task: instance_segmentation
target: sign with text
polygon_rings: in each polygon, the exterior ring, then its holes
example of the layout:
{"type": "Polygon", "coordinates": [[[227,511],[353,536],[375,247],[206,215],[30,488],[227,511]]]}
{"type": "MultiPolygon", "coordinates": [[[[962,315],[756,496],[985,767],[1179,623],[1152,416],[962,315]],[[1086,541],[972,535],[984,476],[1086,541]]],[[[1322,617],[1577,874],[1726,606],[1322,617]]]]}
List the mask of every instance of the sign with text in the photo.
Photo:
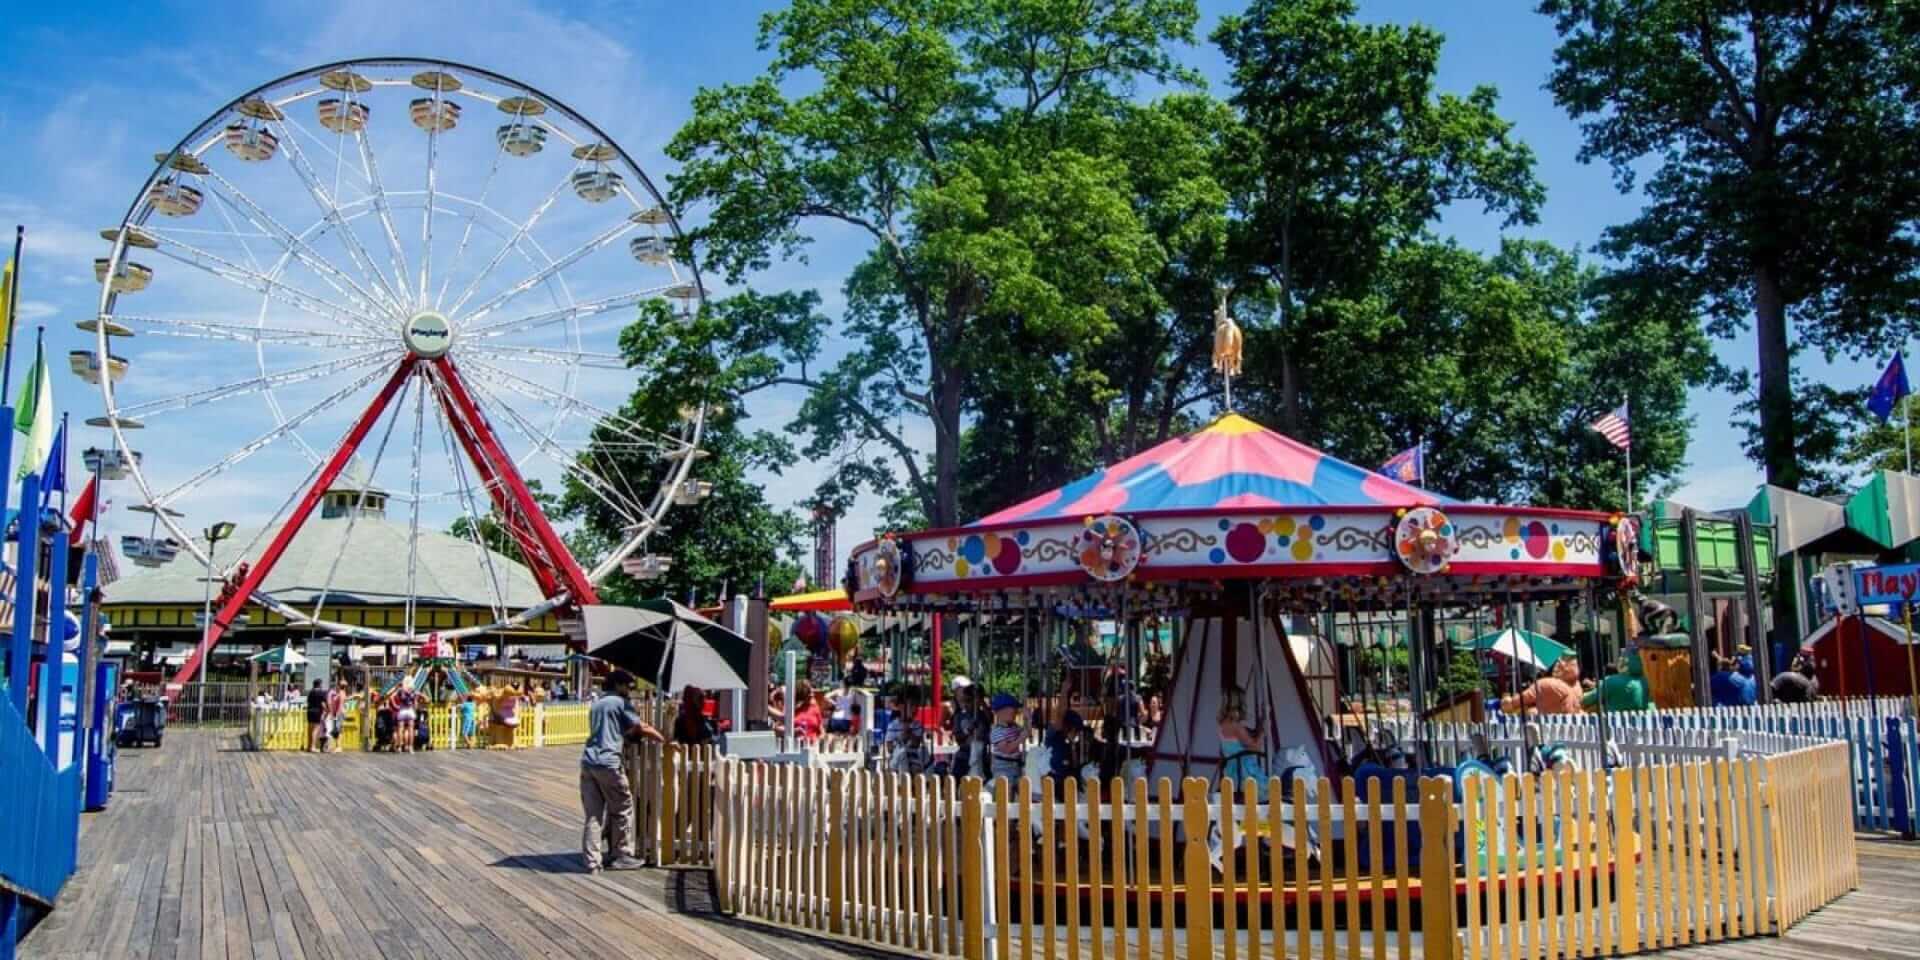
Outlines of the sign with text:
{"type": "Polygon", "coordinates": [[[1920,596],[1920,563],[1860,567],[1853,570],[1857,603],[1863,606],[1881,604],[1899,605],[1910,602],[1920,596]]]}

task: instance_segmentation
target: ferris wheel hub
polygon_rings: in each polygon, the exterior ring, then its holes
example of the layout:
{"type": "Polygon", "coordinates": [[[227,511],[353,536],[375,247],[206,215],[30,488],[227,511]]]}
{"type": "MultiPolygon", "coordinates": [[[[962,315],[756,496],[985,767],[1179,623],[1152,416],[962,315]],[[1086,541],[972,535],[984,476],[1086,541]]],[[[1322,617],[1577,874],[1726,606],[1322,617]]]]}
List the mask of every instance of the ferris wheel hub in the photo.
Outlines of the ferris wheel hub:
{"type": "Polygon", "coordinates": [[[453,329],[448,319],[442,314],[433,310],[423,310],[408,318],[402,326],[401,332],[403,343],[410,352],[423,359],[436,359],[446,354],[453,343],[453,329]]]}

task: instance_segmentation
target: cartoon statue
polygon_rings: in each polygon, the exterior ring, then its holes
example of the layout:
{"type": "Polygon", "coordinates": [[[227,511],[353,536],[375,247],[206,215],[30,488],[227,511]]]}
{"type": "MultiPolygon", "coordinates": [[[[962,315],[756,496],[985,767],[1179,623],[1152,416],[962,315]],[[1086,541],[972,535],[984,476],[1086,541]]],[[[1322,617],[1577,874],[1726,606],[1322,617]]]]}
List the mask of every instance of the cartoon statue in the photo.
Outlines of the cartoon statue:
{"type": "Polygon", "coordinates": [[[1588,692],[1582,699],[1582,705],[1589,708],[1598,705],[1607,712],[1633,712],[1651,710],[1654,704],[1639,653],[1629,650],[1625,655],[1621,670],[1605,678],[1596,689],[1588,692]]]}

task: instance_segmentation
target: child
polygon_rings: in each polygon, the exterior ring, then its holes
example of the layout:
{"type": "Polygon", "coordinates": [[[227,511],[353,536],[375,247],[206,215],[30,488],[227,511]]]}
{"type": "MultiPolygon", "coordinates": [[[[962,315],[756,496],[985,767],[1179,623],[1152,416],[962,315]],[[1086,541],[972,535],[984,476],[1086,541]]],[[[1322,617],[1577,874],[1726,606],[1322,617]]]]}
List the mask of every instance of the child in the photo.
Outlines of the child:
{"type": "Polygon", "coordinates": [[[1266,803],[1267,776],[1264,768],[1264,750],[1262,736],[1256,725],[1251,727],[1245,722],[1242,695],[1238,690],[1223,691],[1218,716],[1222,755],[1222,779],[1241,783],[1250,778],[1256,782],[1256,801],[1266,803]]]}
{"type": "Polygon", "coordinates": [[[476,709],[473,695],[469,693],[462,697],[459,707],[459,720],[462,743],[469,747],[473,745],[477,732],[477,724],[476,709]]]}
{"type": "Polygon", "coordinates": [[[995,694],[990,703],[993,719],[990,738],[990,768],[993,778],[1016,782],[1023,774],[1025,761],[1024,752],[1025,731],[1018,719],[1019,700],[1009,693],[995,694]]]}

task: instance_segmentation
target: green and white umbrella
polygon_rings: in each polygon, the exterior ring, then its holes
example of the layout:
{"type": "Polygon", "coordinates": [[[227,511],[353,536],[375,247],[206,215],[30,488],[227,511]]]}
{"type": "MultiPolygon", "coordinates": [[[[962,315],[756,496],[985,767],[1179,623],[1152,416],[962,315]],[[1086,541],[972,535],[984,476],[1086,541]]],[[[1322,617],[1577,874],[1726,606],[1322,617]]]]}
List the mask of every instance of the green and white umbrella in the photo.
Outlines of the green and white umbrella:
{"type": "Polygon", "coordinates": [[[583,608],[588,654],[627,671],[665,691],[675,691],[691,685],[710,690],[745,688],[753,646],[748,638],[664,597],[634,606],[590,605],[583,608]]]}
{"type": "Polygon", "coordinates": [[[302,666],[309,663],[308,658],[292,650],[291,645],[283,645],[282,647],[269,649],[249,657],[249,661],[258,664],[274,667],[281,667],[302,666]]]}
{"type": "Polygon", "coordinates": [[[1546,636],[1514,627],[1504,629],[1483,635],[1461,644],[1461,648],[1504,657],[1543,672],[1562,658],[1573,653],[1572,649],[1546,636]]]}

